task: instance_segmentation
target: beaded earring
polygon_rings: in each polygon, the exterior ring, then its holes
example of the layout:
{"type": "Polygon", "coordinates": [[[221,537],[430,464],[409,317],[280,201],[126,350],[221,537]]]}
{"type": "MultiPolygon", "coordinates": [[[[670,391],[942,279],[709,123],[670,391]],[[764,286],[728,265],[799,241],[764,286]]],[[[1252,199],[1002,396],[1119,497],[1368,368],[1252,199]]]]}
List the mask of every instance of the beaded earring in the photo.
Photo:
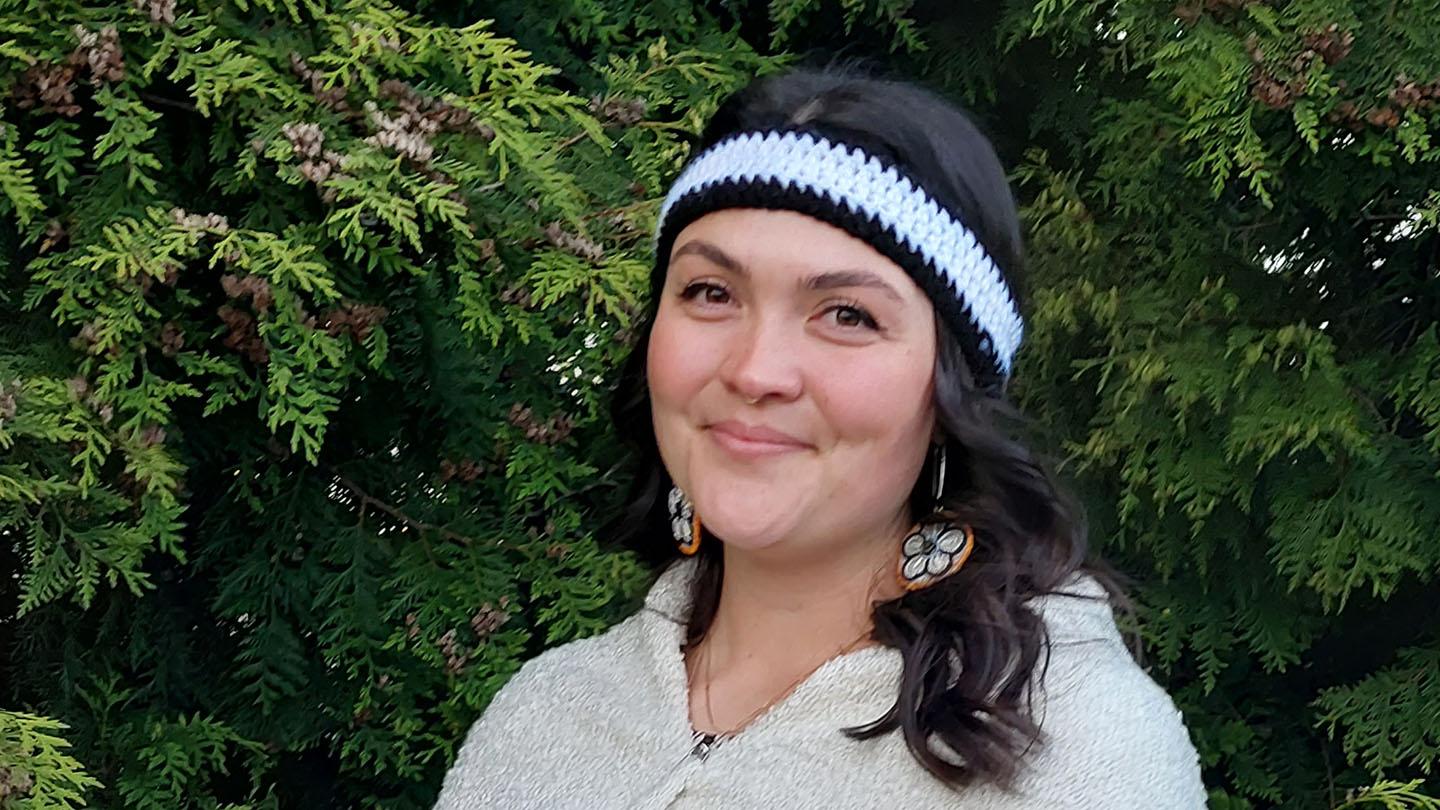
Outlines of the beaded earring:
{"type": "Polygon", "coordinates": [[[677,486],[672,486],[668,498],[668,507],[673,535],[681,554],[688,556],[694,555],[699,549],[701,538],[701,524],[699,516],[694,510],[693,505],[683,491],[677,486]]]}
{"type": "MultiPolygon", "coordinates": [[[[908,591],[924,588],[958,571],[964,564],[974,549],[975,544],[973,531],[969,525],[958,525],[947,522],[931,522],[917,525],[903,540],[898,572],[899,583],[908,591]]],[[[942,444],[936,449],[933,467],[935,471],[932,488],[936,511],[941,509],[946,467],[946,447],[942,444]]]]}

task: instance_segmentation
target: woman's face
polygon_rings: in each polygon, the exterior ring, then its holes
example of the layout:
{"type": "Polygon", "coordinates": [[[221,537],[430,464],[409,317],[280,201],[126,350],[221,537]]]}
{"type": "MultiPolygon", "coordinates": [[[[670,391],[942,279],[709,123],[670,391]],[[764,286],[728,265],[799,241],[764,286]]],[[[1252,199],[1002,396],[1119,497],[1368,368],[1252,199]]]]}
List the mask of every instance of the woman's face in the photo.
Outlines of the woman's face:
{"type": "Polygon", "coordinates": [[[927,297],[900,267],[846,232],[797,212],[728,208],[705,216],[686,227],[675,240],[648,350],[647,369],[655,433],[662,459],[675,482],[689,495],[706,527],[731,547],[805,553],[837,549],[836,544],[896,541],[908,522],[907,503],[934,431],[932,383],[935,360],[935,314],[927,297]]]}

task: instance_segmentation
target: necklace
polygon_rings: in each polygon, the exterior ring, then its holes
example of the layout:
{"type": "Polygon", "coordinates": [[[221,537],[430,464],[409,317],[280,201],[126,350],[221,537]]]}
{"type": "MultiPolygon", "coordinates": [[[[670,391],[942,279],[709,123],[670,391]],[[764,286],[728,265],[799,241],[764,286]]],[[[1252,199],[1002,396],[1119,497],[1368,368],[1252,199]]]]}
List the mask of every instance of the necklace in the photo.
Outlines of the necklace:
{"type": "MultiPolygon", "coordinates": [[[[731,738],[747,727],[752,722],[787,697],[825,664],[856,649],[869,639],[872,631],[868,629],[827,658],[821,661],[806,671],[732,727],[706,735],[714,740],[731,738]]],[[[711,702],[710,691],[711,677],[710,659],[708,648],[702,648],[704,680],[704,704],[706,716],[706,723],[709,728],[716,728],[711,702]]]]}

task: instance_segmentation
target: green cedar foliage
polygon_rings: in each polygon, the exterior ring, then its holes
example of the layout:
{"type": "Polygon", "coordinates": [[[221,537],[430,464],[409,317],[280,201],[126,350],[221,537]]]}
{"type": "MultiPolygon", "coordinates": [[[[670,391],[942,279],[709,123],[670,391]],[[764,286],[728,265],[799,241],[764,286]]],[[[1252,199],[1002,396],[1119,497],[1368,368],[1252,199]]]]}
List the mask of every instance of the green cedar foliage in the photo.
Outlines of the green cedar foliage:
{"type": "Polygon", "coordinates": [[[65,751],[71,746],[59,734],[65,730],[64,724],[46,718],[19,712],[0,711],[0,806],[67,810],[84,806],[86,790],[99,786],[95,780],[84,773],[79,763],[65,751]]]}
{"type": "Polygon", "coordinates": [[[622,498],[621,454],[607,430],[606,393],[647,286],[649,238],[663,182],[718,99],[769,65],[717,21],[692,14],[666,36],[595,5],[586,29],[501,28],[491,19],[437,19],[378,0],[239,0],[231,2],[0,0],[0,562],[6,650],[0,668],[0,703],[66,720],[74,754],[64,751],[55,722],[0,713],[0,807],[69,807],[87,788],[96,807],[427,807],[466,727],[520,662],[544,647],[595,632],[625,613],[646,577],[634,558],[601,551],[592,533],[622,498]],[[563,74],[516,42],[520,35],[558,50],[588,48],[584,70],[563,74]]]}

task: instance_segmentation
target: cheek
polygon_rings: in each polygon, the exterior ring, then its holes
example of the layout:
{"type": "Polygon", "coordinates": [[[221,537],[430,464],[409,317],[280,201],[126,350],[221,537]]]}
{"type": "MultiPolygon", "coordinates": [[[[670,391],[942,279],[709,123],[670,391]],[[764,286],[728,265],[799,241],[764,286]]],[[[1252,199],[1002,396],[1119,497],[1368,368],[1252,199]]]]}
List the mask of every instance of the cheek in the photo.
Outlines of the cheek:
{"type": "Polygon", "coordinates": [[[817,377],[815,399],[840,441],[878,453],[897,452],[907,457],[914,454],[913,444],[928,442],[933,422],[933,362],[922,352],[887,357],[851,358],[844,369],[817,377]]]}
{"type": "Polygon", "coordinates": [[[653,325],[647,350],[646,371],[654,432],[661,459],[672,478],[684,489],[690,484],[688,470],[693,406],[701,392],[713,376],[715,362],[701,351],[704,345],[699,336],[691,333],[693,326],[669,312],[662,306],[653,325]]]}
{"type": "Polygon", "coordinates": [[[668,416],[682,407],[703,386],[708,374],[704,357],[696,351],[697,343],[686,339],[684,323],[673,317],[662,307],[653,325],[647,352],[647,376],[653,408],[659,418],[662,414],[668,416]]]}

